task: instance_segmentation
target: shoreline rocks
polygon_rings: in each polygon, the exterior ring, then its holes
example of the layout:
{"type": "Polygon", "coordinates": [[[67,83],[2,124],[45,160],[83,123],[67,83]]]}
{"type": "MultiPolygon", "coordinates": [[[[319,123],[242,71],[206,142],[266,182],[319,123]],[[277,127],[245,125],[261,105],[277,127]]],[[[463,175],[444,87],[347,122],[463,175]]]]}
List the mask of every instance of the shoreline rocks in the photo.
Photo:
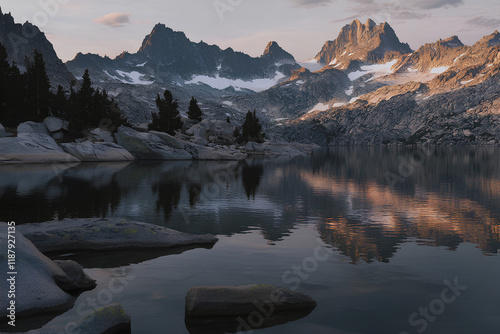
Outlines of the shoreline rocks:
{"type": "Polygon", "coordinates": [[[18,137],[1,138],[0,128],[0,163],[57,163],[126,161],[141,160],[175,161],[182,160],[224,161],[236,161],[256,157],[271,158],[283,156],[288,157],[310,154],[320,146],[282,142],[268,142],[261,144],[250,142],[245,146],[229,145],[231,135],[229,133],[230,126],[225,122],[207,121],[198,126],[194,126],[189,133],[199,134],[204,125],[207,131],[217,135],[212,138],[214,142],[210,142],[202,137],[189,137],[179,133],[175,136],[156,131],[144,132],[123,126],[119,128],[115,136],[109,132],[99,129],[93,130],[88,134],[92,136],[75,142],[58,144],[55,139],[61,140],[64,136],[67,126],[64,121],[54,117],[47,117],[43,123],[27,122],[18,125],[18,137]]]}
{"type": "MultiPolygon", "coordinates": [[[[26,238],[20,232],[16,231],[16,271],[21,274],[16,276],[15,284],[16,290],[16,316],[24,317],[36,314],[63,312],[71,308],[76,300],[70,293],[96,288],[95,281],[88,277],[80,266],[75,263],[64,261],[56,263],[44,255],[26,238]]],[[[8,321],[7,315],[8,299],[3,297],[0,301],[0,323],[8,321]]],[[[7,246],[0,251],[0,264],[7,269],[7,246]]],[[[1,280],[0,285],[0,291],[8,291],[8,280],[1,280]]],[[[7,245],[7,234],[0,234],[1,244],[7,245]]],[[[7,224],[0,222],[0,229],[7,231],[7,224]]]]}
{"type": "Polygon", "coordinates": [[[145,223],[114,219],[96,219],[68,219],[43,223],[18,225],[17,229],[42,252],[50,252],[92,250],[111,250],[140,248],[144,249],[161,248],[173,248],[181,246],[200,245],[213,245],[219,240],[213,235],[193,235],[176,231],[160,226],[145,223]]]}
{"type": "Polygon", "coordinates": [[[107,162],[132,161],[136,159],[132,154],[120,146],[111,142],[93,143],[89,141],[81,143],[69,143],[61,144],[64,151],[74,156],[84,162],[107,162]]]}
{"type": "MultiPolygon", "coordinates": [[[[80,160],[73,156],[67,153],[57,144],[53,138],[46,134],[40,133],[35,133],[23,132],[12,138],[0,138],[0,162],[17,163],[67,163],[80,162],[80,160]]],[[[26,131],[30,131],[28,128],[26,131]]]]}

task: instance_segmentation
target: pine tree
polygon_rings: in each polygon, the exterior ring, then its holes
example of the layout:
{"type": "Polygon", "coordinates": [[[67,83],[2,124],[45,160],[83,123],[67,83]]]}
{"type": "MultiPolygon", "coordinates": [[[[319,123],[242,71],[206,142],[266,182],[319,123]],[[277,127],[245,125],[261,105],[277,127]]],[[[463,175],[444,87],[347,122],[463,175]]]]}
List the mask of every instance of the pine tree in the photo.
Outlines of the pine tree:
{"type": "Polygon", "coordinates": [[[197,100],[193,97],[192,96],[190,103],[187,115],[188,115],[189,119],[201,122],[202,118],[202,111],[198,105],[198,104],[197,100]]]}
{"type": "Polygon", "coordinates": [[[3,125],[13,127],[17,126],[20,122],[29,120],[28,112],[29,108],[26,104],[27,93],[26,90],[26,80],[25,76],[21,74],[18,68],[15,64],[11,66],[8,60],[7,52],[4,46],[0,42],[0,121],[3,125]]]}
{"type": "Polygon", "coordinates": [[[253,141],[261,143],[265,142],[264,141],[264,135],[262,131],[262,127],[258,118],[255,110],[254,112],[248,111],[245,121],[242,128],[242,134],[239,142],[244,142],[253,141]]]}
{"type": "Polygon", "coordinates": [[[35,121],[41,121],[49,115],[51,93],[50,90],[50,82],[45,67],[45,63],[43,59],[43,56],[39,51],[35,50],[34,57],[34,62],[28,66],[27,73],[27,98],[30,111],[29,119],[35,121]]]}
{"type": "Polygon", "coordinates": [[[51,109],[54,116],[61,118],[66,118],[66,112],[68,108],[68,102],[64,88],[60,85],[59,84],[57,91],[57,93],[53,96],[52,101],[52,105],[51,109]]]}
{"type": "Polygon", "coordinates": [[[120,125],[128,123],[126,119],[122,114],[115,100],[110,98],[106,90],[102,90],[92,88],[92,82],[87,69],[82,78],[82,83],[78,91],[74,91],[74,84],[72,81],[69,100],[71,115],[71,128],[73,132],[77,133],[93,128],[100,127],[113,133],[120,125]]]}
{"type": "Polygon", "coordinates": [[[10,73],[10,65],[8,61],[8,57],[7,52],[4,46],[0,43],[0,122],[5,122],[8,118],[9,114],[8,105],[8,96],[10,73]]]}
{"type": "Polygon", "coordinates": [[[165,132],[171,135],[174,135],[176,131],[182,127],[182,123],[180,115],[178,109],[178,101],[173,98],[172,94],[169,90],[165,90],[163,99],[158,93],[156,100],[156,104],[159,112],[152,114],[152,122],[147,129],[151,130],[165,132]]]}

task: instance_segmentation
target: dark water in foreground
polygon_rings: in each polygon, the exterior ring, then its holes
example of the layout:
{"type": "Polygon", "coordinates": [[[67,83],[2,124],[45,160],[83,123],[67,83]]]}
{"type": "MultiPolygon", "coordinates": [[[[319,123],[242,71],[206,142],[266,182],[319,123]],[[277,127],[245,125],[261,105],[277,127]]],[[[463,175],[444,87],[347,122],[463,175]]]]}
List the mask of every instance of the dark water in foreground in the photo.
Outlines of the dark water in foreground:
{"type": "MultiPolygon", "coordinates": [[[[305,318],[253,332],[258,333],[455,333],[499,333],[500,326],[500,151],[496,149],[441,149],[422,154],[406,150],[340,148],[309,157],[290,160],[257,160],[244,162],[181,162],[114,164],[83,164],[73,167],[59,165],[37,166],[0,166],[0,221],[35,222],[71,217],[122,217],[156,224],[191,233],[210,233],[218,235],[221,240],[211,249],[198,249],[170,254],[161,251],[77,254],[63,257],[75,259],[86,267],[89,275],[98,281],[98,288],[80,295],[73,309],[51,321],[49,325],[63,325],[90,311],[94,305],[101,306],[118,301],[132,317],[133,333],[188,333],[184,319],[184,295],[191,286],[266,283],[297,289],[312,296],[318,303],[316,309],[305,318]]],[[[206,330],[190,328],[192,333],[210,333],[206,330]]]]}

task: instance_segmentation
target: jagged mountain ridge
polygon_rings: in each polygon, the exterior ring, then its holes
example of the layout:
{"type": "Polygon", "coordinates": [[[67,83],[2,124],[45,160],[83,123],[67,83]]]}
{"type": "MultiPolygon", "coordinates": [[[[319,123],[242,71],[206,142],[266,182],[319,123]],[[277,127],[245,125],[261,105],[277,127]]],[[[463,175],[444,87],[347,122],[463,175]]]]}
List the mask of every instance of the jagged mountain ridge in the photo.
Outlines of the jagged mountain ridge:
{"type": "MultiPolygon", "coordinates": [[[[135,54],[125,53],[112,60],[114,67],[124,70],[131,66],[141,67],[143,74],[165,83],[189,81],[194,75],[218,76],[230,79],[252,80],[259,78],[275,78],[277,71],[289,75],[293,69],[299,68],[290,54],[280,48],[277,44],[272,46],[273,50],[272,57],[270,53],[265,53],[262,57],[254,58],[241,52],[237,52],[230,48],[223,50],[215,45],[209,45],[203,41],[196,43],[189,40],[183,32],[177,32],[167,27],[163,24],[157,24],[150,34],[146,36],[140,48],[135,54]]],[[[72,60],[67,62],[68,68],[74,73],[89,65],[91,57],[95,69],[106,70],[110,65],[109,59],[90,54],[84,55],[80,53],[72,60]]],[[[121,77],[116,73],[109,73],[115,76],[121,77]]]]}
{"type": "Polygon", "coordinates": [[[34,52],[36,49],[43,54],[46,65],[47,74],[49,77],[52,87],[56,89],[59,84],[65,88],[69,88],[70,83],[74,78],[57,55],[52,45],[47,39],[44,33],[40,31],[37,27],[28,22],[21,24],[16,24],[13,17],[10,13],[3,14],[0,7],[0,43],[6,48],[9,61],[14,64],[22,71],[26,70],[25,59],[33,60],[34,52]]]}
{"type": "Polygon", "coordinates": [[[363,25],[359,20],[355,20],[350,24],[343,27],[337,39],[325,43],[321,51],[317,54],[315,58],[318,63],[324,66],[334,66],[340,69],[347,69],[351,61],[355,60],[372,63],[377,63],[385,59],[388,53],[393,53],[404,54],[412,52],[408,44],[401,42],[392,28],[388,23],[382,23],[378,25],[371,18],[363,25]]]}
{"type": "MultiPolygon", "coordinates": [[[[300,67],[291,55],[274,42],[269,43],[261,56],[254,58],[231,49],[222,50],[217,46],[191,42],[185,35],[159,24],[144,40],[137,53],[132,54],[125,52],[115,58],[79,54],[67,65],[78,78],[89,67],[94,84],[108,90],[120,103],[132,123],[147,123],[155,109],[154,100],[155,95],[167,87],[181,102],[181,110],[187,110],[187,102],[193,94],[201,103],[206,118],[225,119],[228,115],[239,123],[248,109],[256,109],[265,123],[267,133],[280,132],[295,140],[314,141],[323,144],[329,140],[336,144],[358,143],[371,144],[399,142],[452,143],[499,143],[498,116],[487,108],[496,108],[500,104],[496,98],[500,67],[500,35],[497,31],[483,38],[472,46],[465,46],[456,36],[424,45],[412,53],[407,44],[400,42],[393,29],[386,23],[377,25],[370,19],[365,25],[356,20],[343,29],[336,41],[327,43],[318,55],[331,62],[320,71],[312,72],[300,67]],[[235,84],[247,83],[256,79],[265,79],[268,87],[255,91],[235,84]],[[230,84],[217,88],[218,80],[227,80],[230,84]],[[194,77],[202,77],[210,82],[190,80],[194,77]],[[468,95],[473,95],[475,100],[467,103],[468,95]],[[280,71],[284,75],[280,78],[272,77],[280,71]],[[460,129],[459,133],[450,130],[454,127],[460,129]],[[365,120],[371,120],[368,127],[365,120]]],[[[13,21],[2,14],[2,33],[13,21]]],[[[49,47],[41,50],[45,57],[51,58],[51,43],[49,47]]]]}

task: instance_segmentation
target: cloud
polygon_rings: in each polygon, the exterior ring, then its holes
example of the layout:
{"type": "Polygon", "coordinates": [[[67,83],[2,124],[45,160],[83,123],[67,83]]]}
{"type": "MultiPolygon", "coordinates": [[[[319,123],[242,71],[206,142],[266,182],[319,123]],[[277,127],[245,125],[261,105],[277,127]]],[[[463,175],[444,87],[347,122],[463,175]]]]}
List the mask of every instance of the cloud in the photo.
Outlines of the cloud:
{"type": "Polygon", "coordinates": [[[94,22],[108,26],[113,28],[117,28],[130,24],[130,14],[126,13],[122,13],[115,12],[108,14],[98,18],[94,20],[94,22]]]}
{"type": "Polygon", "coordinates": [[[311,8],[328,5],[329,4],[335,1],[336,0],[290,0],[295,3],[297,7],[302,7],[311,8]]]}
{"type": "Polygon", "coordinates": [[[426,10],[447,7],[457,7],[464,4],[464,0],[412,0],[412,5],[418,8],[426,10]]]}
{"type": "Polygon", "coordinates": [[[481,15],[479,15],[473,17],[465,22],[466,25],[471,25],[476,27],[493,28],[498,28],[500,25],[500,19],[490,18],[485,17],[481,15]]]}

